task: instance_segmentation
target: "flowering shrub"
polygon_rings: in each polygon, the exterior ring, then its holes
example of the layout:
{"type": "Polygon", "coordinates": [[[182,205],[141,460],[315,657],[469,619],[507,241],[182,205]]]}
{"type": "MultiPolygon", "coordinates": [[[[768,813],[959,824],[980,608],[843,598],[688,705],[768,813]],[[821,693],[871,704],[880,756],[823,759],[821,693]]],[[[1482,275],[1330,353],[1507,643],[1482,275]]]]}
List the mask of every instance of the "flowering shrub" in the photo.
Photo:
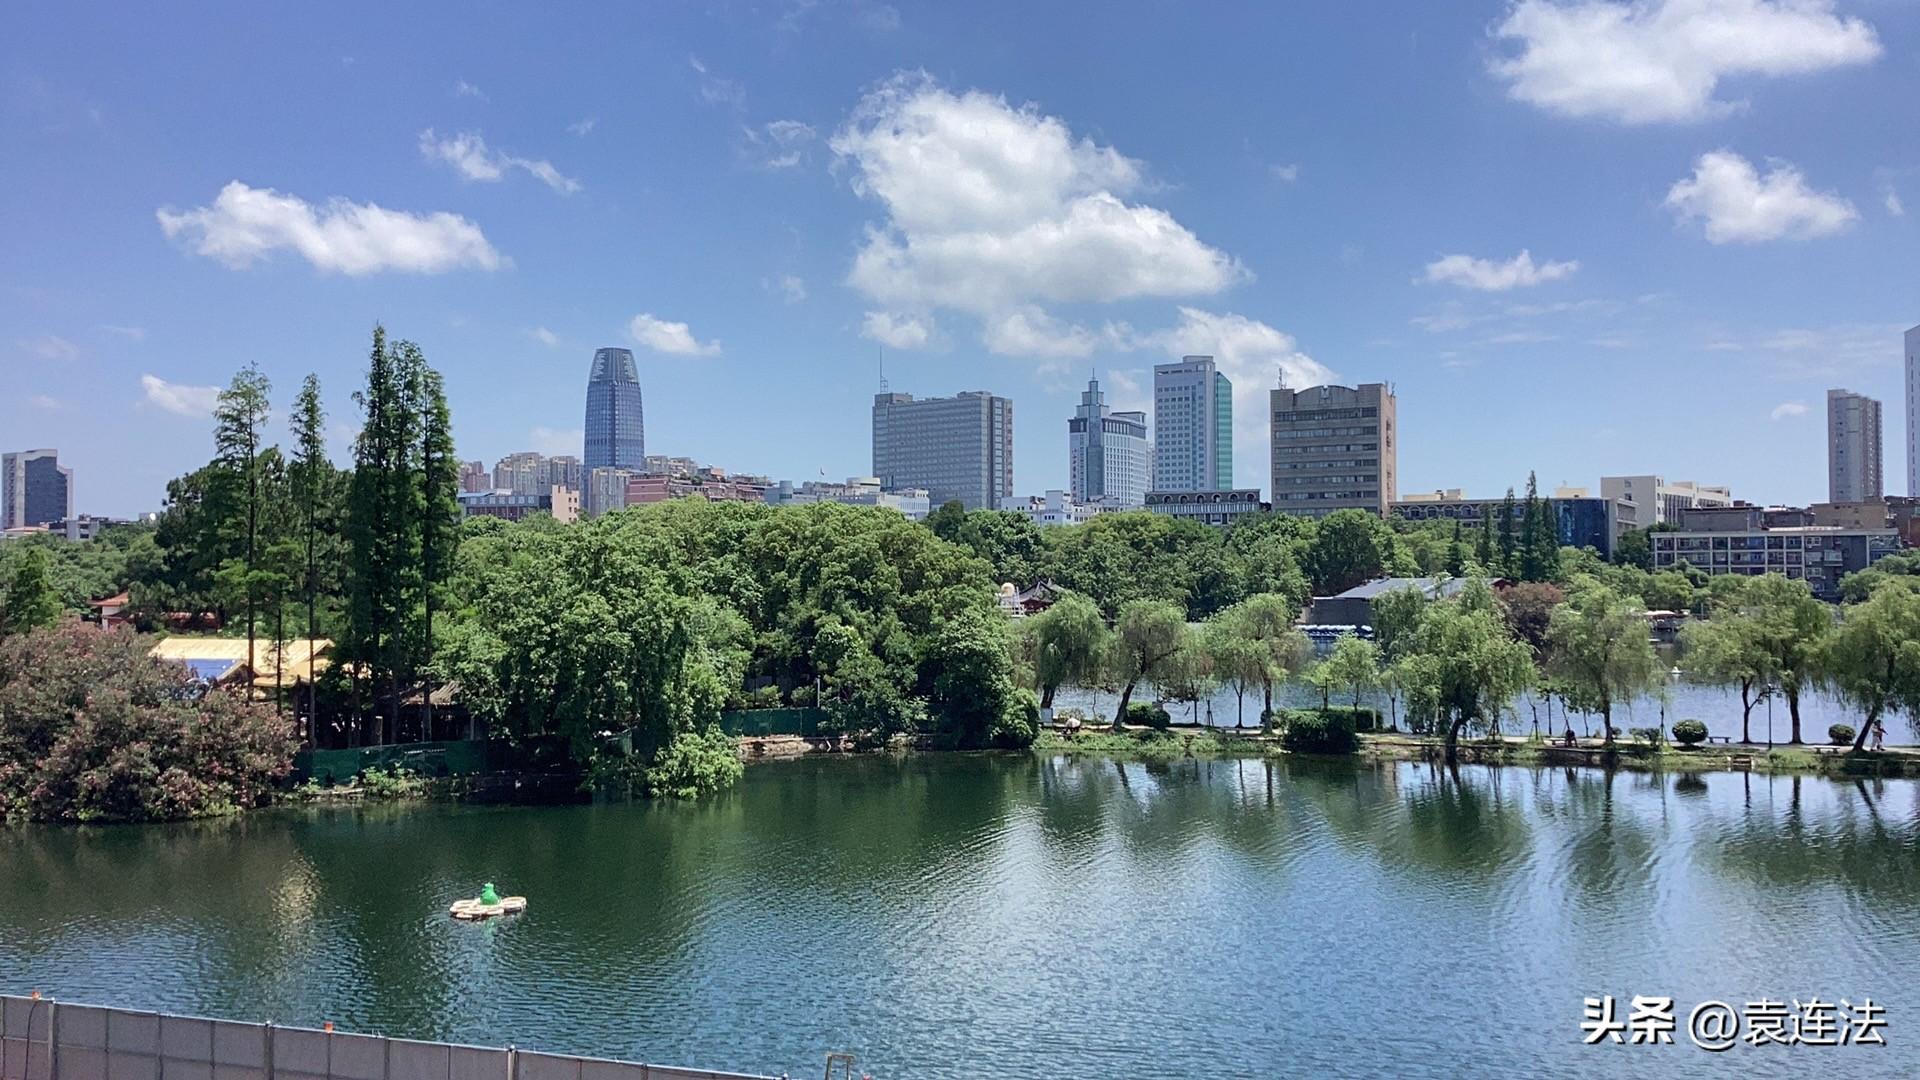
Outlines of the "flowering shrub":
{"type": "Polygon", "coordinates": [[[219,814],[265,802],[275,781],[288,773],[296,743],[291,722],[277,718],[272,709],[217,689],[203,695],[184,666],[148,657],[149,640],[126,630],[102,632],[77,623],[0,640],[0,818],[82,822],[166,820],[219,814]]]}

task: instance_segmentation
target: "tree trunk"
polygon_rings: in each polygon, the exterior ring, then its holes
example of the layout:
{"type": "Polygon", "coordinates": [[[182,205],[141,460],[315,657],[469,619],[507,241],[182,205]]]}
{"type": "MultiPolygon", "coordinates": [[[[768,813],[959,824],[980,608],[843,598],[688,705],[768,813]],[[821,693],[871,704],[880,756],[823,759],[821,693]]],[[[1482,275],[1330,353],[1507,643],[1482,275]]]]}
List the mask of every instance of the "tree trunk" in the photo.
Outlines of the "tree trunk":
{"type": "Polygon", "coordinates": [[[1055,685],[1047,685],[1042,688],[1042,693],[1040,703],[1042,709],[1051,709],[1056,689],[1055,685]]]}
{"type": "Polygon", "coordinates": [[[1851,750],[1856,753],[1861,752],[1864,748],[1866,741],[1878,720],[1881,709],[1877,706],[1868,710],[1865,721],[1855,735],[1851,750]]]}
{"type": "Polygon", "coordinates": [[[1129,703],[1137,682],[1136,678],[1127,682],[1120,697],[1113,724],[1113,728],[1116,732],[1122,730],[1122,726],[1129,703]]]}
{"type": "Polygon", "coordinates": [[[1611,719],[1611,703],[1610,698],[1603,698],[1601,715],[1603,720],[1604,741],[1608,744],[1612,744],[1615,740],[1615,734],[1611,719]]]}
{"type": "Polygon", "coordinates": [[[1790,682],[1784,688],[1788,702],[1791,721],[1791,733],[1790,744],[1797,745],[1802,744],[1801,718],[1799,709],[1800,689],[1797,683],[1790,682]]]}
{"type": "Polygon", "coordinates": [[[1237,690],[1237,704],[1236,729],[1244,727],[1244,702],[1245,690],[1242,688],[1237,690]]]}
{"type": "Polygon", "coordinates": [[[1742,743],[1748,745],[1752,744],[1750,728],[1751,724],[1751,713],[1758,701],[1751,696],[1752,679],[1746,679],[1742,681],[1743,727],[1742,743]]]}

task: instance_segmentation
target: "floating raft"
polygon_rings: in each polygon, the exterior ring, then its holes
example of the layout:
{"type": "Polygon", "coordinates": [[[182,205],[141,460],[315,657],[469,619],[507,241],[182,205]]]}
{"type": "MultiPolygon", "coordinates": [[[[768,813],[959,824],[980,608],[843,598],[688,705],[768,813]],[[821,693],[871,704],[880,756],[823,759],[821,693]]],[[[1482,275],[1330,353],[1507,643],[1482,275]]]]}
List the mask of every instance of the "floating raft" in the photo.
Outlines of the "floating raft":
{"type": "Polygon", "coordinates": [[[503,915],[520,913],[525,910],[527,903],[525,897],[510,896],[500,898],[497,903],[484,903],[477,899],[464,899],[454,902],[450,907],[449,912],[452,918],[469,921],[482,920],[503,915]]]}

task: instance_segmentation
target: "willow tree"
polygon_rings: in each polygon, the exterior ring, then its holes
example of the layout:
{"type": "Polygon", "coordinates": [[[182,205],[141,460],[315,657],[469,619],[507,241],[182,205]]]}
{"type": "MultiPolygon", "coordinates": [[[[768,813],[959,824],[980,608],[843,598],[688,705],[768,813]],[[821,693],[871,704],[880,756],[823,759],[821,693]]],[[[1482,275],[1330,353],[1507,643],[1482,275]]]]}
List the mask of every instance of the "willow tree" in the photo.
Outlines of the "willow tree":
{"type": "Polygon", "coordinates": [[[1111,636],[1098,608],[1092,601],[1076,593],[1068,593],[1043,612],[1023,621],[1021,627],[1022,646],[1032,666],[1034,684],[1040,692],[1040,708],[1050,709],[1056,692],[1062,685],[1085,684],[1097,679],[1106,660],[1111,636]]]}
{"type": "Polygon", "coordinates": [[[1437,723],[1448,760],[1454,757],[1461,732],[1476,721],[1491,726],[1505,706],[1526,687],[1534,672],[1530,649],[1510,635],[1484,582],[1474,581],[1459,597],[1427,604],[1397,669],[1408,692],[1410,715],[1417,707],[1437,723]]]}
{"type": "Polygon", "coordinates": [[[1661,669],[1652,646],[1642,604],[1592,580],[1578,584],[1565,602],[1553,612],[1546,637],[1551,648],[1549,670],[1560,681],[1569,700],[1600,714],[1607,742],[1615,740],[1611,717],[1614,704],[1660,688],[1661,669]]]}
{"type": "Polygon", "coordinates": [[[1906,711],[1911,724],[1920,716],[1920,591],[1905,580],[1890,579],[1874,588],[1866,602],[1849,607],[1823,650],[1824,677],[1843,698],[1863,711],[1864,721],[1857,730],[1852,749],[1858,752],[1865,744],[1870,732],[1891,711],[1906,711]]]}
{"type": "Polygon", "coordinates": [[[1134,600],[1122,607],[1116,624],[1114,645],[1112,650],[1113,676],[1123,687],[1114,719],[1115,730],[1119,730],[1134,691],[1141,680],[1154,680],[1188,645],[1189,630],[1184,613],[1178,605],[1162,601],[1134,600]]]}

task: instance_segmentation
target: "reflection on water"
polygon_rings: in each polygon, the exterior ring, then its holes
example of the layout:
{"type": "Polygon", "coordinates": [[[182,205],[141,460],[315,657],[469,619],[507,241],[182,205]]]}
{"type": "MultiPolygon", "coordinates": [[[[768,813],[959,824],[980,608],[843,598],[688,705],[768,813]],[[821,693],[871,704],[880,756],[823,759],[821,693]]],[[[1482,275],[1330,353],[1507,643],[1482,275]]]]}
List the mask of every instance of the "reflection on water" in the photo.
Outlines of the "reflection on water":
{"type": "Polygon", "coordinates": [[[1920,1061],[1920,1034],[1898,1030],[1920,930],[1920,784],[1727,774],[1682,778],[1592,771],[1240,760],[1147,764],[983,754],[786,762],[753,767],[737,791],[700,805],[486,809],[438,807],[292,811],[180,826],[89,830],[29,828],[0,832],[0,988],[142,1007],[619,1056],[718,1067],[817,1074],[822,1050],[852,1049],[878,1077],[1120,1077],[1171,1064],[1179,1075],[1531,1076],[1536,1075],[1804,1075],[1818,1052],[1580,1047],[1581,997],[1661,993],[1681,1000],[1873,995],[1893,1008],[1888,1050],[1827,1050],[1839,1075],[1909,1075],[1920,1061]],[[489,879],[530,898],[530,912],[514,920],[468,926],[445,918],[445,905],[489,879]]]}

